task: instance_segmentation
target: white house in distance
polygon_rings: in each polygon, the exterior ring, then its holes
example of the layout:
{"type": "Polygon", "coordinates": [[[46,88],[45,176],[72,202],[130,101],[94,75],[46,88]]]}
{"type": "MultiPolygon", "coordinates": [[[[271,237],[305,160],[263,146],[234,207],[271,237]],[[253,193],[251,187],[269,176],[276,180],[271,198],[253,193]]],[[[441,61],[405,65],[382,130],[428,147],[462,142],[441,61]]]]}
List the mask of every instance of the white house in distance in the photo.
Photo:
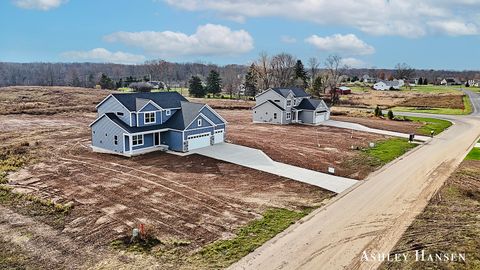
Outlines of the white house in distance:
{"type": "Polygon", "coordinates": [[[395,80],[391,81],[381,80],[374,84],[372,87],[375,90],[383,91],[392,90],[400,90],[400,88],[404,85],[404,81],[402,80],[395,80]]]}

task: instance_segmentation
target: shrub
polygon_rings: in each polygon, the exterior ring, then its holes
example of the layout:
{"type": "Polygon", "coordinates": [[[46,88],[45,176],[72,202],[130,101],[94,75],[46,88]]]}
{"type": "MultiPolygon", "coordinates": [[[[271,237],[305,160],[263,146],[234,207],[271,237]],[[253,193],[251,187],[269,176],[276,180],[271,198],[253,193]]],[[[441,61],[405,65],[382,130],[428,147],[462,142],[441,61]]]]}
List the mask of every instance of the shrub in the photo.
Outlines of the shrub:
{"type": "Polygon", "coordinates": [[[129,87],[133,89],[137,92],[150,92],[153,88],[153,87],[150,83],[144,82],[135,82],[130,84],[129,87]]]}
{"type": "Polygon", "coordinates": [[[394,115],[392,111],[393,110],[389,110],[387,116],[389,120],[393,120],[394,119],[394,115]]]}
{"type": "Polygon", "coordinates": [[[378,104],[374,111],[374,115],[377,117],[382,117],[383,115],[381,108],[379,108],[378,104]]]}

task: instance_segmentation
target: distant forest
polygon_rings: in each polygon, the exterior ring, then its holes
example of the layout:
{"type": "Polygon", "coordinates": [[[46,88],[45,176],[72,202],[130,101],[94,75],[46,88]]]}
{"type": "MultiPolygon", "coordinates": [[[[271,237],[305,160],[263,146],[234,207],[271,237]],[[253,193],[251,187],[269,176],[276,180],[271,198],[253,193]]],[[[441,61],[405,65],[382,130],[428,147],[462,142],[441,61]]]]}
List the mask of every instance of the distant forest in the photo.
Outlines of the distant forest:
{"type": "MultiPolygon", "coordinates": [[[[30,85],[47,86],[65,86],[94,87],[99,81],[102,75],[105,74],[115,82],[132,80],[152,80],[163,81],[168,85],[174,87],[186,87],[191,76],[195,75],[205,79],[211,70],[215,70],[219,72],[221,77],[224,82],[229,80],[242,81],[248,70],[249,66],[237,65],[232,65],[218,66],[213,64],[195,63],[173,63],[162,61],[152,61],[139,65],[106,64],[98,63],[18,63],[0,62],[0,86],[30,85]]],[[[470,79],[479,78],[480,72],[472,71],[423,70],[415,70],[415,76],[426,78],[433,83],[438,82],[439,78],[450,77],[455,77],[463,80],[470,79]]],[[[393,69],[352,69],[344,70],[344,75],[352,77],[359,77],[366,75],[376,78],[381,73],[392,74],[396,71],[393,69]]]]}

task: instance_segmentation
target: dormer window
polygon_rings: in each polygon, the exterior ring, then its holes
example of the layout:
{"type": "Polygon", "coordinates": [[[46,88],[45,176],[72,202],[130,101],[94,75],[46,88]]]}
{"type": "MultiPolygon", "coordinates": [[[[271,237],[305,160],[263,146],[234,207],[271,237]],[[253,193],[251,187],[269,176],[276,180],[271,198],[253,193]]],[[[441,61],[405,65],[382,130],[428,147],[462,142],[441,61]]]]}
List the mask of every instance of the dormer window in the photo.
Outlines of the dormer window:
{"type": "Polygon", "coordinates": [[[144,120],[145,124],[155,123],[155,112],[149,112],[144,114],[144,120]]]}
{"type": "Polygon", "coordinates": [[[169,116],[171,115],[171,110],[169,109],[166,110],[166,115],[169,116]]]}
{"type": "Polygon", "coordinates": [[[291,105],[291,101],[289,98],[286,103],[287,107],[290,107],[291,105]]]}
{"type": "Polygon", "coordinates": [[[197,125],[200,126],[202,126],[202,119],[198,119],[197,121],[197,125]]]}

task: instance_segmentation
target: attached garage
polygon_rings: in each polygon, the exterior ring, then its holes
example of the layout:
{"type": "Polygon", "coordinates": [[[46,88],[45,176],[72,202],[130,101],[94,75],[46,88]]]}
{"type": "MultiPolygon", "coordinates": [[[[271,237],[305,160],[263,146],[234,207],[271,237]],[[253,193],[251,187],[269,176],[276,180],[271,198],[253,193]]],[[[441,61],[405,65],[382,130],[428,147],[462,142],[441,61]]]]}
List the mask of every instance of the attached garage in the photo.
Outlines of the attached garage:
{"type": "Polygon", "coordinates": [[[329,119],[328,112],[324,111],[316,111],[315,113],[315,117],[314,122],[316,123],[320,123],[325,121],[329,119]]]}
{"type": "Polygon", "coordinates": [[[214,144],[220,143],[224,142],[225,132],[225,130],[223,129],[218,129],[220,130],[215,130],[214,135],[214,144]]]}
{"type": "Polygon", "coordinates": [[[211,137],[212,137],[210,132],[206,133],[204,133],[198,134],[187,136],[188,150],[192,150],[209,146],[211,145],[211,137]]]}

